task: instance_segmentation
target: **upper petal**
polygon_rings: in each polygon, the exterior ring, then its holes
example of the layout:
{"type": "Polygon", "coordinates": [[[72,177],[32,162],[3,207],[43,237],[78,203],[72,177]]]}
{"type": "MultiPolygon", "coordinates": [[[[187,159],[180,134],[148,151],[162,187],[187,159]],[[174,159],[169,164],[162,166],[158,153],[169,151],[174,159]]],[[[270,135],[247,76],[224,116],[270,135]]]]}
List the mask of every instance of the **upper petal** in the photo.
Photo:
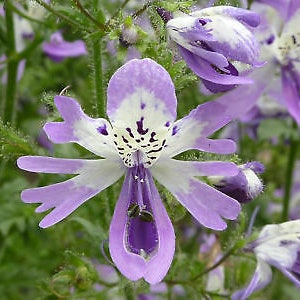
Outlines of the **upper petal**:
{"type": "Polygon", "coordinates": [[[170,127],[176,117],[176,107],[177,103],[174,86],[170,77],[166,70],[151,59],[135,59],[130,61],[117,70],[110,80],[108,88],[108,94],[107,111],[113,127],[114,142],[121,158],[126,166],[131,167],[136,164],[135,152],[140,151],[139,162],[149,166],[158,158],[165,144],[165,138],[170,127]]]}
{"type": "Polygon", "coordinates": [[[146,59],[134,59],[128,62],[116,71],[109,81],[107,93],[107,113],[113,125],[113,126],[122,124],[126,127],[136,126],[136,121],[140,121],[141,117],[144,117],[146,123],[145,126],[163,126],[168,122],[172,122],[176,117],[176,113],[177,101],[174,86],[169,74],[165,69],[154,61],[148,58],[146,59]]]}
{"type": "Polygon", "coordinates": [[[87,116],[82,110],[79,104],[72,98],[64,96],[56,96],[54,100],[56,106],[64,120],[64,122],[51,122],[45,124],[44,129],[50,140],[51,140],[55,143],[62,143],[75,142],[79,144],[97,155],[104,157],[109,157],[114,158],[118,157],[112,138],[111,125],[104,119],[94,119],[87,116]]]}

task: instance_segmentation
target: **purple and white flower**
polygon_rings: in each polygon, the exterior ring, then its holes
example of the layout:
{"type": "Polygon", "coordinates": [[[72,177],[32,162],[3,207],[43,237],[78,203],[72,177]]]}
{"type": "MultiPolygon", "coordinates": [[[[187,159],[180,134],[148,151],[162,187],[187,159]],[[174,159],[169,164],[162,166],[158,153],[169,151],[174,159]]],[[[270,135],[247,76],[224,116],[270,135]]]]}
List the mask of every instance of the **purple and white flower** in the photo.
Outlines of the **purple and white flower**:
{"type": "Polygon", "coordinates": [[[86,46],[83,40],[78,40],[71,42],[65,41],[60,31],[56,31],[58,32],[53,33],[50,38],[50,42],[44,42],[42,48],[44,53],[51,59],[56,62],[59,62],[69,57],[76,57],[84,55],[88,54],[87,53],[86,46]]]}
{"type": "Polygon", "coordinates": [[[236,146],[233,141],[224,139],[213,140],[208,137],[253,105],[247,101],[229,102],[223,98],[200,105],[184,118],[176,121],[176,109],[177,103],[174,86],[170,77],[166,70],[151,59],[136,59],[130,61],[117,70],[110,80],[107,92],[107,113],[109,121],[101,118],[93,119],[84,114],[80,106],[74,99],[64,96],[55,96],[55,104],[65,121],[45,123],[44,129],[50,140],[55,143],[77,143],[101,158],[98,159],[69,159],[35,156],[20,157],[17,162],[19,168],[33,172],[76,174],[72,179],[48,186],[28,189],[22,192],[21,197],[25,203],[41,203],[36,212],[43,212],[53,209],[40,223],[40,227],[49,227],[64,219],[82,204],[112,184],[125,175],[125,179],[110,226],[109,245],[111,256],[118,269],[127,277],[132,280],[143,278],[151,284],[160,282],[169,269],[175,251],[175,237],[173,228],[155,185],[153,177],[170,191],[177,199],[203,226],[217,230],[224,230],[227,225],[223,219],[234,220],[240,212],[240,203],[198,179],[202,176],[222,175],[235,176],[239,170],[232,162],[212,161],[181,161],[173,157],[189,149],[224,154],[235,152],[236,146]]]}
{"type": "MultiPolygon", "coordinates": [[[[272,117],[289,113],[292,118],[300,125],[300,62],[300,3],[298,0],[276,1],[261,0],[255,2],[251,8],[261,14],[261,26],[259,26],[255,34],[261,45],[260,58],[268,62],[263,68],[255,70],[251,75],[254,80],[260,83],[260,95],[258,99],[257,104],[245,119],[245,121],[249,122],[254,119],[258,120],[263,117],[272,117]]],[[[257,85],[253,84],[250,88],[255,89],[257,85]]]]}
{"type": "Polygon", "coordinates": [[[248,286],[245,288],[234,293],[232,297],[233,300],[245,300],[254,292],[263,288],[271,282],[272,277],[272,273],[270,265],[276,267],[298,287],[300,288],[300,238],[299,240],[300,232],[300,219],[279,224],[274,224],[265,226],[260,233],[258,239],[252,242],[247,246],[247,250],[254,252],[257,259],[257,266],[254,274],[248,286]]]}
{"type": "Polygon", "coordinates": [[[241,203],[246,203],[252,200],[258,196],[263,190],[263,185],[261,179],[256,175],[264,172],[264,165],[259,162],[254,161],[239,166],[239,173],[234,176],[210,176],[209,179],[217,189],[235,199],[241,203]]]}
{"type": "Polygon", "coordinates": [[[238,84],[248,84],[253,82],[252,80],[239,74],[240,65],[249,66],[259,66],[257,59],[259,54],[259,46],[254,36],[249,28],[256,27],[259,23],[259,15],[254,12],[239,8],[227,6],[216,6],[195,11],[188,15],[179,16],[168,21],[166,26],[170,37],[178,46],[180,53],[192,71],[196,73],[202,80],[207,89],[213,92],[220,92],[229,90],[233,88],[238,84]]]}

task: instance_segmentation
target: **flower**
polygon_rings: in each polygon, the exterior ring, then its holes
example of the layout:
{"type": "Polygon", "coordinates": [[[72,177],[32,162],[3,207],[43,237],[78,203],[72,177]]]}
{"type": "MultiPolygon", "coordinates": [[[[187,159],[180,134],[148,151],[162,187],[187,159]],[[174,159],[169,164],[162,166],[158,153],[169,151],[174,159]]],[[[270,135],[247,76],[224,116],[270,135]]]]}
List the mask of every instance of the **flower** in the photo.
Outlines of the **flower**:
{"type": "Polygon", "coordinates": [[[235,199],[241,203],[245,203],[250,201],[257,197],[263,190],[263,185],[260,178],[258,177],[256,173],[264,173],[264,167],[261,163],[254,161],[239,166],[239,173],[234,176],[212,176],[208,178],[214,185],[217,189],[235,199]]]}
{"type": "Polygon", "coordinates": [[[300,219],[279,224],[274,224],[265,226],[260,233],[258,239],[252,242],[248,245],[247,250],[254,252],[257,259],[257,266],[254,274],[248,286],[245,288],[234,293],[232,297],[233,300],[242,300],[247,299],[254,292],[263,288],[270,283],[272,276],[271,265],[277,268],[286,276],[298,287],[300,288],[300,242],[299,238],[300,230],[300,219]]]}
{"type": "Polygon", "coordinates": [[[58,32],[53,33],[50,38],[50,42],[45,42],[42,47],[43,50],[45,54],[49,56],[49,58],[56,62],[59,62],[68,57],[76,57],[87,54],[87,52],[85,44],[82,40],[78,40],[71,42],[66,41],[64,40],[60,31],[56,31],[58,32]]]}
{"type": "MultiPolygon", "coordinates": [[[[300,3],[298,0],[282,1],[272,1],[262,0],[254,3],[251,8],[261,14],[261,26],[259,26],[255,34],[261,45],[260,58],[269,62],[263,68],[255,70],[251,75],[254,80],[260,83],[260,94],[258,98],[257,104],[245,119],[248,122],[254,119],[260,120],[262,116],[267,117],[276,117],[287,112],[300,126],[300,96],[299,92],[300,86],[300,67],[299,63],[300,55],[300,33],[299,29],[300,7],[300,3]]],[[[250,87],[253,90],[257,88],[255,84],[250,87]]]]}
{"type": "Polygon", "coordinates": [[[212,161],[182,161],[172,158],[186,150],[195,149],[202,151],[223,154],[235,152],[235,142],[225,139],[211,140],[209,136],[253,105],[242,98],[236,103],[223,98],[200,105],[184,118],[175,122],[177,102],[173,83],[167,71],[151,59],[133,59],[117,70],[110,80],[107,92],[107,113],[109,121],[101,118],[93,119],[84,114],[80,106],[74,99],[64,96],[56,96],[54,102],[65,121],[45,123],[44,129],[50,140],[55,143],[75,142],[97,155],[100,159],[69,159],[35,156],[22,156],[17,161],[19,168],[34,172],[79,174],[69,180],[48,186],[28,189],[22,192],[21,197],[25,203],[41,203],[36,212],[43,212],[53,209],[40,223],[40,227],[49,227],[65,218],[82,204],[115,182],[125,174],[125,178],[110,226],[109,239],[110,254],[115,264],[122,273],[131,280],[143,278],[151,284],[160,282],[169,269],[175,251],[175,237],[173,228],[155,185],[153,177],[173,193],[178,200],[202,225],[217,230],[224,230],[227,225],[223,219],[235,220],[240,211],[240,203],[199,180],[198,176],[225,175],[236,175],[239,169],[232,162],[212,161]]]}
{"type": "Polygon", "coordinates": [[[230,90],[238,84],[245,84],[252,83],[251,79],[245,77],[239,76],[238,66],[235,62],[251,65],[258,66],[257,60],[259,53],[258,43],[251,32],[247,27],[256,27],[259,23],[259,15],[253,12],[239,8],[227,6],[216,6],[195,11],[188,15],[177,17],[168,21],[166,26],[170,37],[178,46],[180,53],[188,65],[202,80],[207,89],[213,92],[218,92],[230,90]]]}

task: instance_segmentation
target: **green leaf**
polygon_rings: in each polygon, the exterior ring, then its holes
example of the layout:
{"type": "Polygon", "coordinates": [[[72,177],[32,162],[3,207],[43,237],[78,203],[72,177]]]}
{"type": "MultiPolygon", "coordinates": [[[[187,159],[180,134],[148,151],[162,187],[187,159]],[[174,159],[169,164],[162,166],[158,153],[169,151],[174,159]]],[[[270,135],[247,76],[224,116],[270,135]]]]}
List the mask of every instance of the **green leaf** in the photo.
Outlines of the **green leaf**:
{"type": "Polygon", "coordinates": [[[34,142],[28,139],[24,138],[24,134],[20,131],[15,130],[14,128],[10,126],[5,124],[0,120],[0,156],[6,160],[11,159],[15,159],[20,156],[25,155],[30,155],[37,154],[37,147],[35,147],[34,142]]]}
{"type": "Polygon", "coordinates": [[[107,237],[107,235],[102,228],[98,225],[98,226],[91,222],[83,218],[79,217],[71,217],[70,220],[76,222],[82,226],[89,235],[97,241],[106,239],[107,237]]]}

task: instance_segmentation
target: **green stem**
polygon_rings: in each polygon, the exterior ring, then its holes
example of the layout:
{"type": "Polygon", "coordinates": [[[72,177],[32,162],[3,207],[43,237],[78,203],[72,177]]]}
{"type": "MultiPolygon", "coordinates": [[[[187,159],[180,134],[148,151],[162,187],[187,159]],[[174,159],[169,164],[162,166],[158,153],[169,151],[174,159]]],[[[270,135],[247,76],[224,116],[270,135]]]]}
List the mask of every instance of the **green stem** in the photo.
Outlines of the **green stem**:
{"type": "Polygon", "coordinates": [[[206,269],[202,272],[191,279],[191,281],[194,281],[206,274],[213,270],[223,263],[226,260],[235,252],[240,248],[240,243],[238,242],[224,254],[220,260],[219,260],[214,264],[210,267],[206,269]]]}
{"type": "Polygon", "coordinates": [[[93,16],[91,16],[87,10],[85,10],[81,3],[77,0],[73,0],[73,1],[78,9],[93,23],[102,31],[104,32],[107,29],[106,26],[98,22],[97,18],[96,20],[93,16]]]}
{"type": "Polygon", "coordinates": [[[94,77],[95,99],[95,105],[97,112],[98,117],[104,117],[105,115],[105,108],[104,91],[103,82],[102,61],[102,57],[101,40],[99,37],[98,39],[94,39],[93,44],[93,48],[94,70],[94,77]]]}
{"type": "Polygon", "coordinates": [[[135,299],[134,294],[134,290],[132,284],[133,283],[129,283],[125,286],[124,291],[125,299],[128,300],[133,300],[135,299]]]}
{"type": "Polygon", "coordinates": [[[79,29],[84,32],[89,32],[86,27],[83,26],[79,23],[75,21],[74,21],[70,18],[52,8],[51,5],[49,5],[42,0],[33,0],[35,1],[42,6],[47,10],[61,19],[65,21],[76,28],[79,29]]]}
{"type": "Polygon", "coordinates": [[[132,14],[132,18],[135,18],[142,14],[149,6],[150,8],[150,6],[152,2],[152,0],[150,0],[146,2],[143,7],[134,13],[132,14]]]}
{"type": "Polygon", "coordinates": [[[14,29],[13,12],[12,5],[10,1],[11,0],[7,0],[5,6],[5,12],[6,34],[6,42],[7,48],[6,55],[8,60],[7,67],[7,80],[5,98],[2,104],[2,114],[4,122],[9,122],[14,126],[16,121],[17,103],[16,104],[17,99],[16,96],[17,78],[18,60],[9,59],[15,55],[15,38],[14,29]]]}
{"type": "Polygon", "coordinates": [[[124,0],[124,1],[112,16],[106,25],[108,25],[110,21],[111,20],[115,18],[118,14],[121,10],[122,11],[130,0],[124,0]]]}
{"type": "Polygon", "coordinates": [[[216,268],[220,265],[239,249],[240,249],[245,245],[239,240],[235,242],[234,246],[229,249],[222,257],[220,260],[219,260],[213,265],[197,275],[193,277],[188,280],[165,280],[166,283],[174,285],[175,284],[191,284],[191,282],[195,281],[202,277],[204,275],[208,273],[216,268]]]}
{"type": "Polygon", "coordinates": [[[289,218],[289,210],[291,194],[292,187],[293,181],[293,174],[295,166],[297,155],[298,145],[298,141],[292,137],[291,138],[290,146],[289,150],[289,154],[287,164],[285,179],[286,179],[285,184],[284,195],[283,200],[282,221],[283,222],[287,221],[289,218]]]}

